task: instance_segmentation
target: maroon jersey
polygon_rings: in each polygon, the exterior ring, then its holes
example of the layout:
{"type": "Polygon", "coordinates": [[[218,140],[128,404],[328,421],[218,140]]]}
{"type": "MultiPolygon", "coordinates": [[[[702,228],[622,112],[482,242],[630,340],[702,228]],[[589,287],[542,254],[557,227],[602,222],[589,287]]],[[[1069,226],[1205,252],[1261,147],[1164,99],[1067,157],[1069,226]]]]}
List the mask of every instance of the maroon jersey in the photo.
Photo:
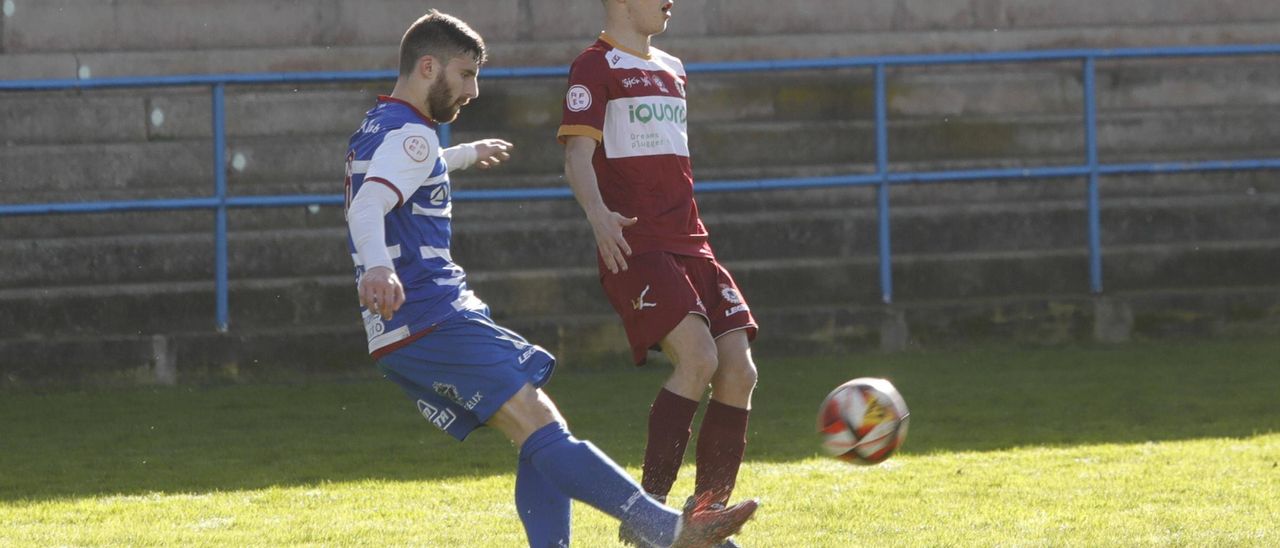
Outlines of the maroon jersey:
{"type": "Polygon", "coordinates": [[[624,234],[635,255],[651,251],[664,251],[680,255],[714,257],[693,196],[693,179],[689,155],[685,93],[686,73],[679,59],[653,47],[648,57],[617,44],[605,33],[600,39],[578,56],[572,64],[558,137],[563,144],[568,136],[589,136],[600,143],[592,159],[603,202],[610,209],[628,217],[637,217],[637,224],[626,228],[624,234]]]}

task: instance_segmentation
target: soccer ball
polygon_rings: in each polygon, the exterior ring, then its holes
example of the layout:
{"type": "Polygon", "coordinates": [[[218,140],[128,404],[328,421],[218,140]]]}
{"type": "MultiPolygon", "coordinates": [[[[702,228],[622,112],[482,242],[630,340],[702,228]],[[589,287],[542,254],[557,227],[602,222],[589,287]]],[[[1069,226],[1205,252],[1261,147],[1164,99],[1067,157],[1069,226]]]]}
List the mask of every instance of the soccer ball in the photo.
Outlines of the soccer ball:
{"type": "Polygon", "coordinates": [[[825,451],[832,456],[850,463],[868,465],[880,463],[890,457],[903,443],[908,432],[909,411],[903,399],[895,387],[886,379],[865,377],[851,380],[835,388],[823,401],[818,414],[817,429],[822,438],[822,445],[825,451]]]}

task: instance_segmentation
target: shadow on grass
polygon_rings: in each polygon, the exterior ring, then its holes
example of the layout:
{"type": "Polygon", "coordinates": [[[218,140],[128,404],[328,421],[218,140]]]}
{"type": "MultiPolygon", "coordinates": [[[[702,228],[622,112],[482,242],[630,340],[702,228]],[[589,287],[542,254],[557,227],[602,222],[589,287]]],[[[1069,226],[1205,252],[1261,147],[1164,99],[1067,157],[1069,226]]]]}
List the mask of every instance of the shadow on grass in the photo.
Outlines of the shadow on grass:
{"type": "MultiPolygon", "coordinates": [[[[156,388],[90,392],[0,393],[0,502],[101,495],[223,491],[363,480],[412,481],[512,473],[517,450],[497,432],[486,428],[461,445],[428,425],[392,383],[384,381],[282,385],[156,388]]],[[[904,453],[983,451],[1033,445],[1078,445],[1247,436],[1280,430],[1280,341],[1238,340],[1175,345],[1148,343],[1079,348],[997,348],[801,359],[760,359],[760,382],[751,423],[747,460],[785,462],[806,459],[819,453],[813,423],[817,405],[829,389],[854,376],[883,376],[894,380],[912,409],[911,435],[904,453]]],[[[579,437],[590,439],[626,467],[640,465],[648,406],[667,372],[661,367],[601,373],[561,373],[548,388],[579,437]]]]}

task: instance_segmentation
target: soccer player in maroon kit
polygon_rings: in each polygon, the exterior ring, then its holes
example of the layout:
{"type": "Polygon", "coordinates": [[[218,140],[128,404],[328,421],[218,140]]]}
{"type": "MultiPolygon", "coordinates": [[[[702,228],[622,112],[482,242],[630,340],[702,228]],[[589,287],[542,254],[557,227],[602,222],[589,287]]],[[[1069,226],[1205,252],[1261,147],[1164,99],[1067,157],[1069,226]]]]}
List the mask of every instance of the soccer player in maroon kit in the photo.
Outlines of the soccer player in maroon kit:
{"type": "Polygon", "coordinates": [[[659,348],[675,365],[650,409],[642,487],[660,500],[669,495],[691,435],[692,419],[709,384],[713,392],[697,439],[695,496],[713,495],[725,503],[730,496],[743,457],[750,404],[757,377],[749,346],[758,326],[729,272],[717,262],[695,202],[687,136],[685,90],[687,78],[680,60],[650,45],[651,36],[664,32],[673,4],[670,0],[603,0],[606,12],[605,32],[572,63],[558,138],[565,146],[565,174],[595,233],[602,287],[625,326],[635,364],[644,364],[649,348],[659,348]]]}

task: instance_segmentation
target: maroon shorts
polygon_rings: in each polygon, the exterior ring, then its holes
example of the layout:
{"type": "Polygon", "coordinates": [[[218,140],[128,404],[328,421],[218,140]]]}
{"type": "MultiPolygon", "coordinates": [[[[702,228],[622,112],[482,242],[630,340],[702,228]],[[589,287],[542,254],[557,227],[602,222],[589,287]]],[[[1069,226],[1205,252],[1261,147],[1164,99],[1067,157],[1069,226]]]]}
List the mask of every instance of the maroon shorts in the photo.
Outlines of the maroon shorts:
{"type": "Polygon", "coordinates": [[[755,339],[757,324],[746,302],[729,272],[712,258],[678,255],[659,251],[644,253],[627,258],[628,270],[615,274],[602,268],[602,286],[613,307],[622,319],[636,365],[645,364],[648,349],[654,348],[689,314],[697,314],[706,319],[713,339],[734,330],[746,330],[749,341],[755,339]]]}

